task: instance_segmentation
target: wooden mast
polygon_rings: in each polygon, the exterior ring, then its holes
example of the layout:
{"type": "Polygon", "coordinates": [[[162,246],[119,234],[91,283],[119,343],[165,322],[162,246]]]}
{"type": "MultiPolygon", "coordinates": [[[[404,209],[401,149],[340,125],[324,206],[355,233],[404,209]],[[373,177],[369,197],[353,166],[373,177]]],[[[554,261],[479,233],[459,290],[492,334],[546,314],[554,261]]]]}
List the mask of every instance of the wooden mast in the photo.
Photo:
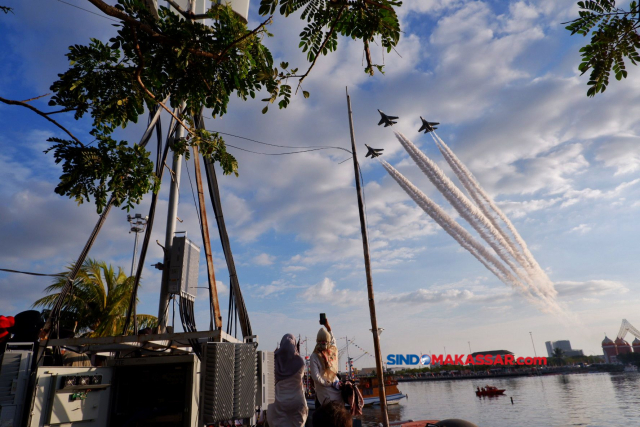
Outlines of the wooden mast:
{"type": "Polygon", "coordinates": [[[350,98],[347,90],[346,92],[351,140],[351,145],[355,176],[360,221],[363,246],[369,306],[373,337],[376,365],[376,371],[378,382],[380,401],[380,405],[383,427],[389,427],[386,396],[384,385],[383,366],[379,340],[378,327],[375,308],[374,295],[371,272],[368,238],[363,203],[362,190],[360,182],[360,174],[356,151],[354,131],[350,98]]]}
{"type": "Polygon", "coordinates": [[[212,312],[212,321],[210,327],[217,330],[222,328],[222,318],[220,310],[211,248],[208,224],[201,173],[199,153],[198,147],[195,145],[192,147],[194,155],[195,170],[198,198],[201,223],[201,229],[207,265],[209,288],[209,295],[212,312]]]}

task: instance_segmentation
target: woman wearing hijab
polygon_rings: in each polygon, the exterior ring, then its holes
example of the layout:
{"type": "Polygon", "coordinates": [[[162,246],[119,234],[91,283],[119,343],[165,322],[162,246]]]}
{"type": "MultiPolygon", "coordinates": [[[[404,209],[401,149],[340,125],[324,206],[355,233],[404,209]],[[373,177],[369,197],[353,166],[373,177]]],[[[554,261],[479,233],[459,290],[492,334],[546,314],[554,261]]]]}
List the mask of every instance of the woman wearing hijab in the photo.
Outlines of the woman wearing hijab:
{"type": "Polygon", "coordinates": [[[267,411],[267,420],[270,427],[301,427],[305,425],[308,413],[307,403],[304,394],[302,382],[305,367],[305,363],[298,351],[295,338],[292,334],[285,334],[282,339],[279,347],[274,353],[275,365],[275,402],[269,405],[267,411]]]}
{"type": "Polygon", "coordinates": [[[338,350],[328,320],[325,320],[324,324],[326,328],[321,328],[318,332],[316,341],[317,343],[313,353],[310,357],[311,372],[311,376],[314,382],[317,401],[322,405],[331,401],[335,401],[344,404],[340,390],[340,382],[337,376],[338,372],[338,350]]]}

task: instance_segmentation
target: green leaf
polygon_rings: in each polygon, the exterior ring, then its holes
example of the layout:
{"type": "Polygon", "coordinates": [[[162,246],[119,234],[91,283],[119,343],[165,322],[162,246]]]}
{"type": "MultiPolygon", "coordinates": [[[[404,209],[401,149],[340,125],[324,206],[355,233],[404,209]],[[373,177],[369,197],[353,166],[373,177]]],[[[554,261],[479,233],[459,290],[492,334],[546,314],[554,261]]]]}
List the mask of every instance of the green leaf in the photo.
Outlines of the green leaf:
{"type": "Polygon", "coordinates": [[[268,110],[268,105],[266,106],[262,109],[262,114],[266,114],[268,110]]]}
{"type": "Polygon", "coordinates": [[[308,98],[310,97],[310,93],[308,91],[304,91],[303,89],[303,94],[304,98],[308,98]]]}

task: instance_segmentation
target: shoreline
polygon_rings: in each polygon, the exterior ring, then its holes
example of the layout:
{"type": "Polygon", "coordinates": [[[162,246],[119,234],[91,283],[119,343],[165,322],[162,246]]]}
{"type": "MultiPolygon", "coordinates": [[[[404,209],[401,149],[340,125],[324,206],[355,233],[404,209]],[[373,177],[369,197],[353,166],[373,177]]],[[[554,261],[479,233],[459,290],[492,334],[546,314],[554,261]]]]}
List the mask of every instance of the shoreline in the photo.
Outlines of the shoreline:
{"type": "Polygon", "coordinates": [[[395,376],[395,379],[400,382],[442,381],[451,380],[475,380],[489,378],[503,378],[535,376],[548,376],[555,375],[578,374],[617,372],[623,372],[614,369],[608,370],[609,369],[573,368],[562,367],[557,369],[546,369],[542,371],[532,372],[508,372],[486,373],[479,373],[475,375],[457,375],[435,376],[411,377],[407,377],[395,376]]]}

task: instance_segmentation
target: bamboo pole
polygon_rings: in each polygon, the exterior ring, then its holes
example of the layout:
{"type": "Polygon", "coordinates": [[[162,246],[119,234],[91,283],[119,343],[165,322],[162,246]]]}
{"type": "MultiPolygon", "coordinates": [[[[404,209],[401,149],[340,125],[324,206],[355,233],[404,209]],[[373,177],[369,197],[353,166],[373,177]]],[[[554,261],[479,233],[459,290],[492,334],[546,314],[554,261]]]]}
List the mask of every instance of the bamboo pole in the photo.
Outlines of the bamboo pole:
{"type": "Polygon", "coordinates": [[[222,318],[220,310],[213,262],[206,209],[202,180],[198,147],[195,144],[193,147],[196,181],[201,222],[201,229],[206,258],[209,286],[209,294],[211,307],[213,308],[213,316],[211,328],[215,327],[216,330],[222,328],[222,318]]]}
{"type": "Polygon", "coordinates": [[[369,306],[373,337],[376,365],[376,370],[378,382],[380,401],[380,405],[383,427],[389,427],[386,396],[384,385],[384,380],[382,358],[380,347],[377,321],[375,307],[374,295],[371,272],[369,248],[365,218],[363,204],[362,190],[360,180],[359,166],[357,160],[353,122],[350,97],[346,90],[351,141],[352,155],[354,167],[360,221],[363,246],[369,306]]]}

